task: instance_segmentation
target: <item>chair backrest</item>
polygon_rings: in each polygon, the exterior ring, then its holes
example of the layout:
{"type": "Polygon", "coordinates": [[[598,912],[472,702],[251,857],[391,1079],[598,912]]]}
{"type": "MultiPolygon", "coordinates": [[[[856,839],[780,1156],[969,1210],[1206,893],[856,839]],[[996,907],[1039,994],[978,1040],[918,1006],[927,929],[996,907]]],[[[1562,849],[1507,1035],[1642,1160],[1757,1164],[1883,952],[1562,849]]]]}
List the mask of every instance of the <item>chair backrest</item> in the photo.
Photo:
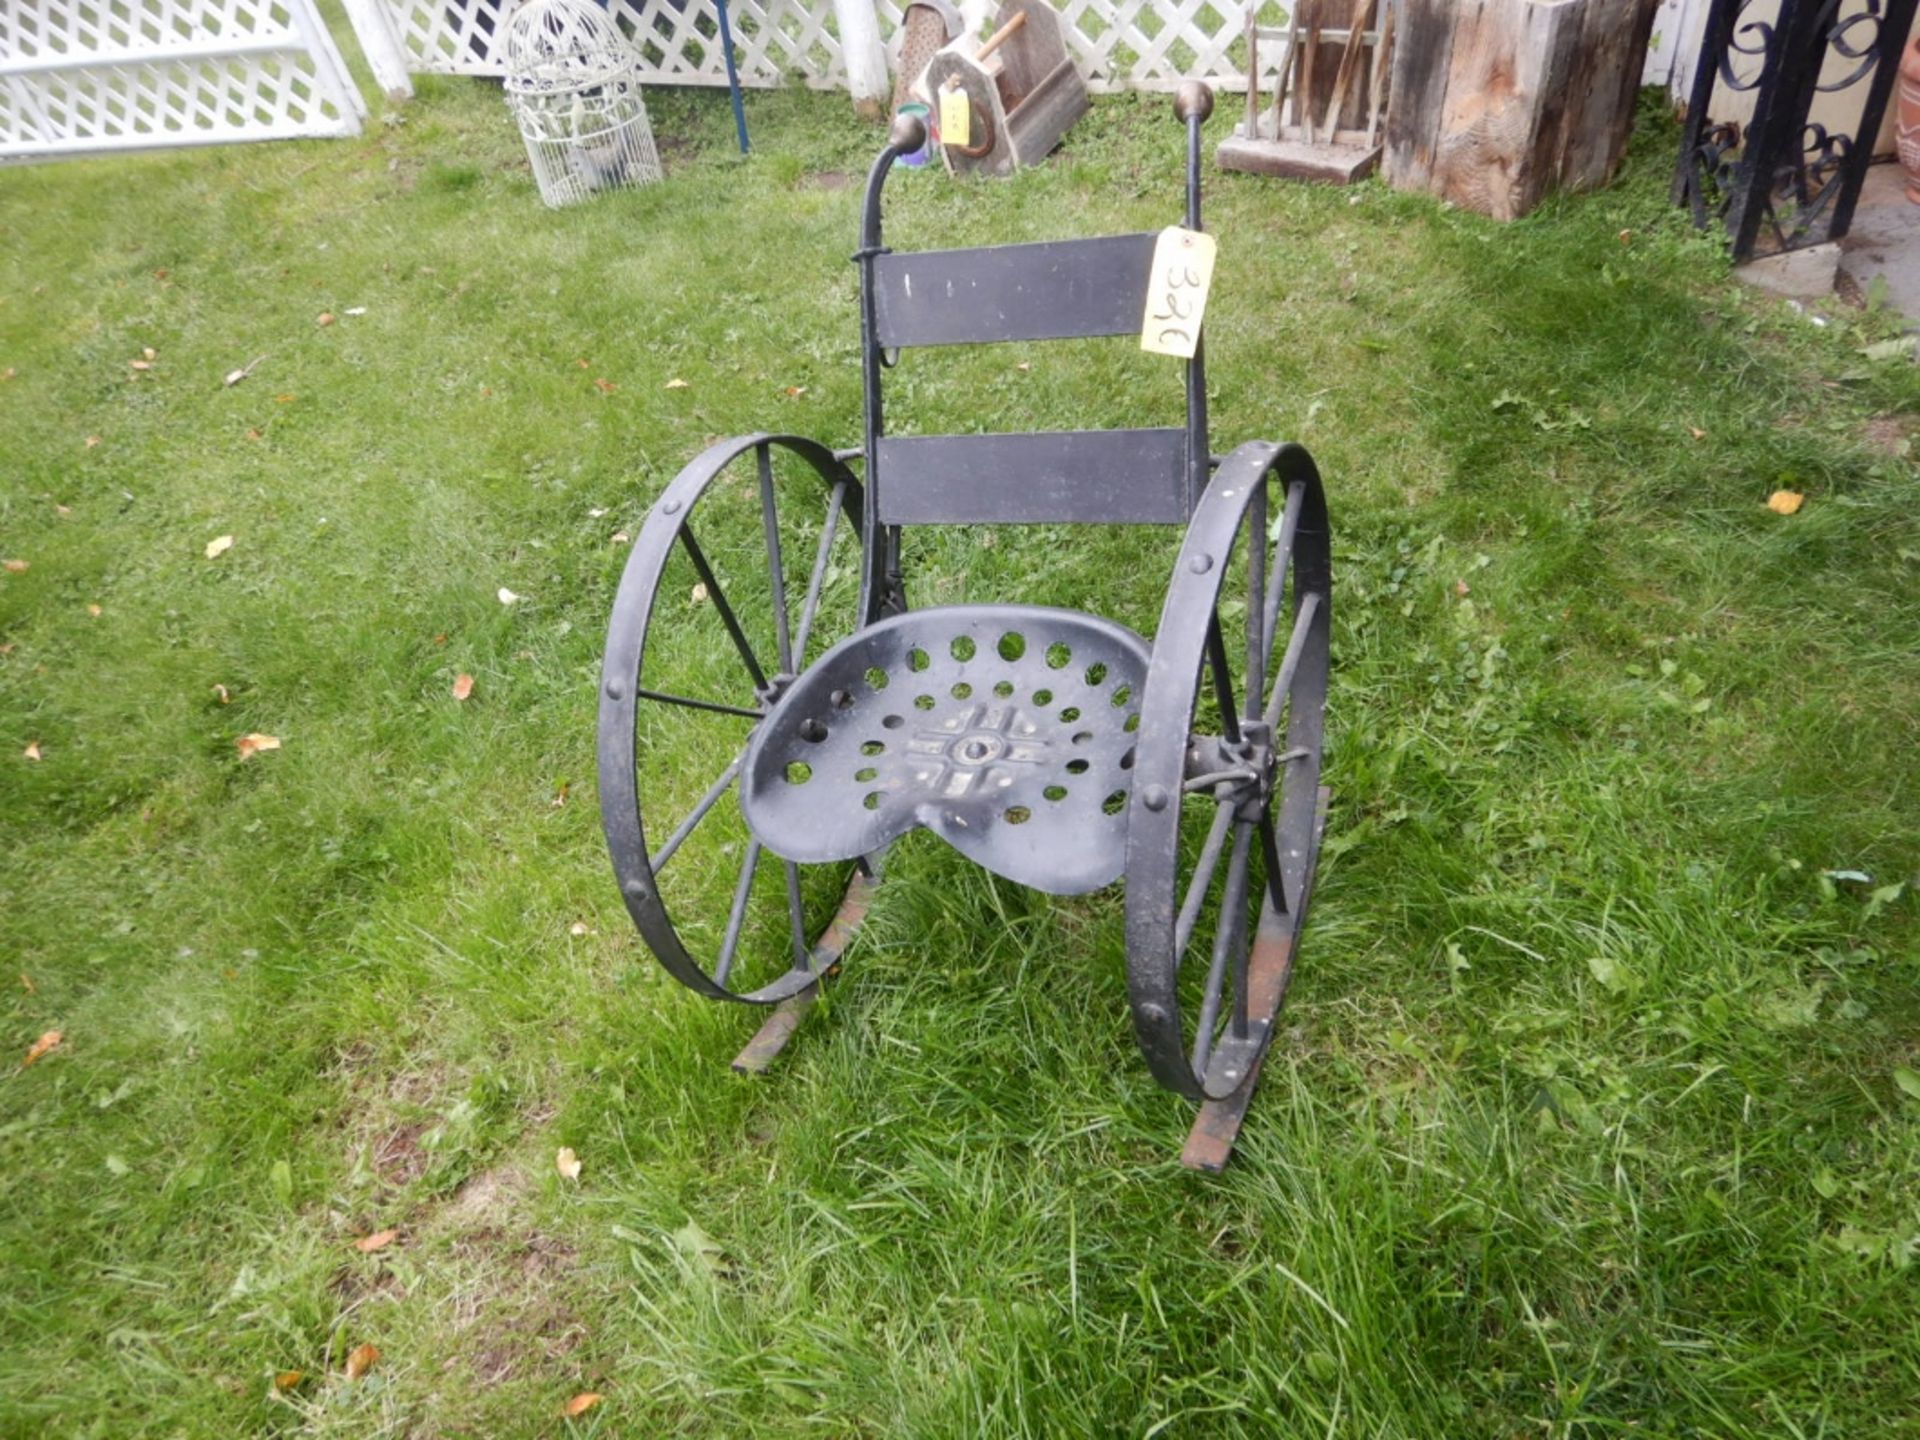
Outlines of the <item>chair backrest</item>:
{"type": "MultiPolygon", "coordinates": [[[[922,121],[903,116],[868,178],[861,245],[867,514],[875,526],[984,523],[1185,523],[1205,486],[1209,466],[1203,356],[1184,362],[1187,415],[1184,427],[888,438],[884,432],[881,380],[889,352],[912,347],[1138,335],[1149,295],[1155,232],[973,249],[895,253],[881,245],[879,194],[894,159],[923,143],[922,121]]],[[[1199,132],[1213,99],[1203,86],[1184,87],[1174,109],[1187,129],[1187,228],[1199,229],[1199,132]]]]}

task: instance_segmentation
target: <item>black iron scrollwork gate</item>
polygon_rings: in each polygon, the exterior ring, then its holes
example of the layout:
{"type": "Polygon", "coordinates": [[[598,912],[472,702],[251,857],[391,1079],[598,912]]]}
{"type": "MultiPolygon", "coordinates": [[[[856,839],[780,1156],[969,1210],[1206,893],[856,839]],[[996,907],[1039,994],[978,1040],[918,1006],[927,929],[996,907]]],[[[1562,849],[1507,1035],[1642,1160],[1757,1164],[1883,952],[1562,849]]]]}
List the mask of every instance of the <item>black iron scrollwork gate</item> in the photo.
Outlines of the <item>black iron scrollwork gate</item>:
{"type": "Polygon", "coordinates": [[[1688,205],[1699,228],[1717,218],[1727,228],[1735,258],[1802,248],[1846,235],[1897,72],[1900,52],[1920,0],[1713,0],[1706,22],[1673,189],[1673,202],[1688,205]],[[1834,129],[1812,117],[1818,96],[1844,94],[1847,101],[1828,104],[1844,115],[1858,105],[1849,130],[1834,129]],[[1751,94],[1753,109],[1746,124],[1712,116],[1715,103],[1751,94]]]}

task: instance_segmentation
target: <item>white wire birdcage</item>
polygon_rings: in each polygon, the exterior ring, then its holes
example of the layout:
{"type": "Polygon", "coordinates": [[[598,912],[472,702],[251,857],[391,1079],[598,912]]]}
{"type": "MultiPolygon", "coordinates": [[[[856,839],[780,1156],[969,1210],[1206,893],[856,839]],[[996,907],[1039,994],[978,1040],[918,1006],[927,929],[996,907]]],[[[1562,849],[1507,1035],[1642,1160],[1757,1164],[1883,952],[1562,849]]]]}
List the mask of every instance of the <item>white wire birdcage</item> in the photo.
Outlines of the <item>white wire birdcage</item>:
{"type": "Polygon", "coordinates": [[[662,173],[639,83],[641,57],[605,10],[588,0],[530,0],[511,13],[505,41],[505,92],[525,142],[542,199],[553,208],[577,202],[595,191],[659,180],[662,173]]]}

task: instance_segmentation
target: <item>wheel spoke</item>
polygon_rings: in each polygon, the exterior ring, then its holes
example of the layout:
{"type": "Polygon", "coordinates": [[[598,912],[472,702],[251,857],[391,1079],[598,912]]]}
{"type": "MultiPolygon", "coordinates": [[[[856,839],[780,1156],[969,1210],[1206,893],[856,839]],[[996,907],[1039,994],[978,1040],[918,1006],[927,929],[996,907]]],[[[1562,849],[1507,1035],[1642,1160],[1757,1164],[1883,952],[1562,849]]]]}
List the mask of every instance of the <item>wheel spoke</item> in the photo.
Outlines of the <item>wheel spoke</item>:
{"type": "Polygon", "coordinates": [[[1224,638],[1217,609],[1210,614],[1206,639],[1206,652],[1226,740],[1230,743],[1238,743],[1240,736],[1237,708],[1232,686],[1224,638]]]}
{"type": "Polygon", "coordinates": [[[753,881],[762,849],[759,840],[752,840],[749,844],[732,902],[722,947],[712,978],[716,985],[725,986],[735,958],[753,881]]]}
{"type": "Polygon", "coordinates": [[[1259,831],[1267,880],[1268,892],[1277,912],[1284,915],[1288,910],[1284,880],[1277,841],[1273,827],[1271,811],[1262,813],[1259,822],[1259,831]]]}
{"type": "Polygon", "coordinates": [[[756,720],[765,717],[762,711],[697,698],[687,697],[640,687],[635,692],[637,696],[653,701],[717,713],[739,716],[756,720]]]}
{"type": "Polygon", "coordinates": [[[773,598],[776,627],[777,656],[781,673],[792,676],[795,671],[774,488],[770,445],[763,443],[756,447],[756,460],[762,504],[762,515],[773,598]]]}
{"type": "Polygon", "coordinates": [[[1192,1061],[1196,1075],[1203,1076],[1210,1056],[1230,963],[1234,979],[1234,1022],[1236,1035],[1245,1031],[1245,966],[1247,949],[1244,919],[1252,822],[1240,821],[1235,824],[1234,842],[1213,941],[1212,954],[1200,1013],[1196,1025],[1192,1061]]]}
{"type": "Polygon", "coordinates": [[[802,667],[806,662],[806,646],[811,635],[841,513],[846,487],[844,481],[835,484],[831,492],[828,511],[823,527],[794,645],[794,653],[802,667]]]}
{"type": "Polygon", "coordinates": [[[790,925],[795,958],[795,968],[804,971],[811,968],[811,948],[806,933],[798,867],[796,862],[784,861],[790,925]]]}
{"type": "Polygon", "coordinates": [[[1215,871],[1232,816],[1233,805],[1221,802],[1217,807],[1206,840],[1189,881],[1188,890],[1176,919],[1174,949],[1176,967],[1184,956],[1215,871]]]}
{"type": "Polygon", "coordinates": [[[1250,708],[1264,692],[1263,683],[1267,656],[1265,611],[1266,573],[1267,486],[1264,479],[1257,483],[1249,502],[1248,595],[1246,622],[1247,665],[1245,675],[1244,696],[1250,708]]]}
{"type": "Polygon", "coordinates": [[[765,675],[707,559],[694,537],[690,525],[681,527],[679,535],[706,590],[709,598],[714,604],[743,660],[757,690],[764,690],[767,684],[765,675]]]}
{"type": "Polygon", "coordinates": [[[1297,670],[1304,653],[1306,642],[1322,599],[1318,592],[1309,592],[1300,600],[1288,646],[1274,681],[1263,720],[1270,729],[1276,728],[1297,670]]]}
{"type": "Polygon", "coordinates": [[[1297,482],[1288,490],[1283,515],[1281,532],[1275,543],[1268,578],[1270,587],[1267,593],[1261,654],[1263,658],[1270,654],[1277,630],[1278,614],[1290,568],[1291,556],[1301,512],[1304,507],[1304,486],[1297,482]]]}
{"type": "Polygon", "coordinates": [[[649,868],[657,876],[691,832],[713,808],[734,782],[742,763],[742,757],[736,757],[726,768],[688,815],[679,824],[659,851],[649,859],[649,868]]]}

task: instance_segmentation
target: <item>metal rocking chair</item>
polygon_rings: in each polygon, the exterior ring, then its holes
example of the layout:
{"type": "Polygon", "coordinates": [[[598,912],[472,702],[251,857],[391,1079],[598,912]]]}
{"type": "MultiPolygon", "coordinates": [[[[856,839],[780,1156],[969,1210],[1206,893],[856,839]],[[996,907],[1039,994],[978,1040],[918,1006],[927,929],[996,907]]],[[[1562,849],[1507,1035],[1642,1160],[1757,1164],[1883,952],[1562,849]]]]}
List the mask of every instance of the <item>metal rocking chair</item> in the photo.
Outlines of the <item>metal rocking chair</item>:
{"type": "MultiPolygon", "coordinates": [[[[925,143],[922,122],[901,116],[867,179],[859,253],[866,432],[860,449],[840,452],[796,435],[756,434],[712,444],[668,485],[638,533],[614,603],[601,686],[598,747],[603,824],[623,898],[646,943],[671,975],[706,996],[776,1007],[735,1068],[763,1069],[787,1040],[873,902],[890,842],[923,826],[990,871],[1049,893],[1087,893],[1124,877],[1127,971],[1136,1038],[1163,1086],[1203,1103],[1182,1160],[1210,1171],[1226,1163],[1276,1024],[1313,885],[1326,801],[1318,786],[1328,668],[1331,550],[1322,484],[1307,451],[1294,444],[1252,441],[1219,458],[1209,452],[1203,355],[1186,362],[1184,427],[1088,432],[891,437],[883,429],[882,376],[901,348],[1139,334],[1148,297],[1156,234],[899,254],[882,245],[880,196],[894,161],[925,143]],[[1153,642],[1093,614],[1025,605],[907,606],[901,535],[904,526],[1070,522],[1185,525],[1153,642]]],[[[1189,83],[1173,106],[1186,131],[1186,228],[1200,229],[1200,135],[1213,95],[1189,83]]]]}

